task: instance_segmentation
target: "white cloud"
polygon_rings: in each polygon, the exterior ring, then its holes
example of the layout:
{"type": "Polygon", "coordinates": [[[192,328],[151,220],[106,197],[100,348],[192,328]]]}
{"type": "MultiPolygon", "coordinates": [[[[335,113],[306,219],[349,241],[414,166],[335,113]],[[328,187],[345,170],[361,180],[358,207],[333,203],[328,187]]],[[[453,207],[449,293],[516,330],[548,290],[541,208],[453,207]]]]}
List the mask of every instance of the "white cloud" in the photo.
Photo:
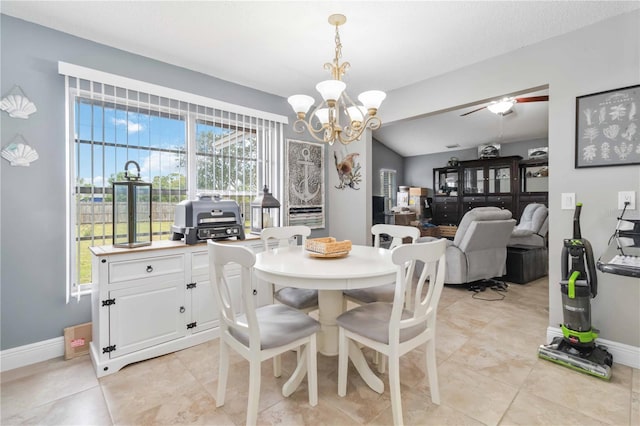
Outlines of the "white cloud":
{"type": "MultiPolygon", "coordinates": [[[[140,162],[141,176],[145,177],[150,176],[165,176],[174,172],[180,172],[178,158],[178,154],[163,152],[151,152],[148,157],[146,157],[140,162]]],[[[182,171],[184,173],[187,171],[183,170],[182,171]]]]}
{"type": "Polygon", "coordinates": [[[93,179],[93,186],[96,187],[102,187],[103,185],[103,184],[107,183],[103,176],[94,176],[93,179]]]}
{"type": "Polygon", "coordinates": [[[122,126],[124,125],[128,127],[127,128],[128,133],[135,133],[144,130],[144,126],[141,124],[130,121],[123,119],[113,119],[115,125],[122,126]]]}

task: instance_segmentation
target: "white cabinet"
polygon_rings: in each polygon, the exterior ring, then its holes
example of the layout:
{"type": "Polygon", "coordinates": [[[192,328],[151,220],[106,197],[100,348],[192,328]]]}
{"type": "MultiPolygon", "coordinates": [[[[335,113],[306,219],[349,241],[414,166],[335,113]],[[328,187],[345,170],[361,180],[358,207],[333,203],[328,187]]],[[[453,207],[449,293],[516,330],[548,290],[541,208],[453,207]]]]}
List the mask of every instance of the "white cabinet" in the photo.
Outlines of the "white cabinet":
{"type": "Polygon", "coordinates": [[[111,349],[106,349],[111,357],[117,357],[182,337],[186,334],[183,303],[184,297],[184,286],[182,281],[172,281],[153,283],[110,291],[108,297],[116,303],[109,306],[109,345],[111,349]]]}
{"type": "MultiPolygon", "coordinates": [[[[158,241],[149,246],[132,249],[116,248],[111,246],[91,247],[92,256],[92,328],[91,357],[98,377],[113,373],[128,364],[186,348],[219,337],[218,313],[209,281],[208,253],[206,244],[188,245],[178,241],[158,241]]],[[[236,312],[242,313],[240,278],[240,267],[228,264],[228,277],[236,312]]],[[[270,302],[269,288],[266,284],[256,282],[254,294],[258,306],[270,302]]],[[[262,248],[261,242],[230,242],[230,244],[242,244],[254,249],[262,248]]]]}

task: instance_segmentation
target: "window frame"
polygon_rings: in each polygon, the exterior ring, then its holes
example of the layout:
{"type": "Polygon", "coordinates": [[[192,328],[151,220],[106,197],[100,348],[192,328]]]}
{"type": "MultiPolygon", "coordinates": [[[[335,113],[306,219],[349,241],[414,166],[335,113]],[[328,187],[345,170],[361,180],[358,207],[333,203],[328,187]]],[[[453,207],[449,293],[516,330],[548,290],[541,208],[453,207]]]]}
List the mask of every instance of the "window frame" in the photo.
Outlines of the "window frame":
{"type": "MultiPolygon", "coordinates": [[[[100,100],[86,95],[80,85],[81,80],[132,90],[154,96],[164,97],[186,103],[187,107],[171,111],[171,115],[182,116],[185,128],[186,186],[187,199],[194,199],[197,192],[197,134],[196,127],[198,120],[211,120],[211,125],[223,127],[224,115],[229,122],[237,125],[238,117],[249,118],[251,123],[256,120],[256,134],[259,121],[268,128],[269,136],[257,143],[265,148],[256,152],[256,188],[254,196],[258,194],[265,180],[269,182],[275,197],[282,195],[282,170],[284,136],[283,126],[288,123],[287,117],[224,102],[194,94],[123,77],[59,61],[59,73],[65,77],[65,134],[66,200],[66,288],[66,300],[68,304],[72,297],[79,301],[82,296],[91,294],[93,283],[78,283],[77,270],[77,203],[76,196],[81,193],[76,191],[76,162],[75,153],[77,141],[75,135],[76,124],[75,105],[78,97],[88,98],[92,103],[100,100]],[[210,117],[200,113],[201,109],[215,111],[210,117]],[[70,79],[75,79],[76,87],[70,87],[70,79]],[[220,121],[216,119],[215,110],[221,114],[220,121]],[[235,123],[230,117],[235,117],[235,123]]],[[[152,110],[162,113],[163,107],[159,105],[152,110]]],[[[116,96],[113,102],[118,106],[121,99],[116,96]]],[[[237,126],[250,131],[251,127],[237,126]]],[[[153,106],[146,103],[146,107],[153,106]]]]}

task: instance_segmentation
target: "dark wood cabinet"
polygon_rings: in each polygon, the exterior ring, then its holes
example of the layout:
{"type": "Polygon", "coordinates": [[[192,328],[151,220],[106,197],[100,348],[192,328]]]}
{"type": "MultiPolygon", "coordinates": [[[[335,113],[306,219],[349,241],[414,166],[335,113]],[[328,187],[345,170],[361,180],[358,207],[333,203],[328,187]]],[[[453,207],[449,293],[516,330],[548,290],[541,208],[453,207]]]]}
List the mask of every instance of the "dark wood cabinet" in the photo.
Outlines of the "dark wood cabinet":
{"type": "Polygon", "coordinates": [[[433,223],[439,225],[458,224],[464,214],[471,209],[478,207],[491,206],[510,210],[515,220],[519,218],[526,204],[533,202],[547,203],[547,184],[548,172],[546,168],[546,160],[524,160],[519,156],[511,156],[467,161],[461,162],[455,167],[434,168],[433,173],[433,178],[435,194],[433,200],[433,223]]]}
{"type": "Polygon", "coordinates": [[[519,178],[520,182],[518,202],[518,216],[519,218],[527,204],[534,203],[540,203],[548,206],[548,159],[538,159],[536,160],[524,160],[519,163],[519,178]]]}

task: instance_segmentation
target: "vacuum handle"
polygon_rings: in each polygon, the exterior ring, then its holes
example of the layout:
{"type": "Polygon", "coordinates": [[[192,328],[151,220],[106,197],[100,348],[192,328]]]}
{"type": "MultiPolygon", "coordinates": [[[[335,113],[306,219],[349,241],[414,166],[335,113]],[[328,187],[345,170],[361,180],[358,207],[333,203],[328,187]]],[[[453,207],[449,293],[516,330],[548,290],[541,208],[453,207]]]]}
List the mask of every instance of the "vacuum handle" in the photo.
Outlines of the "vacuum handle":
{"type": "Polygon", "coordinates": [[[582,203],[576,203],[576,207],[574,212],[573,225],[573,238],[576,239],[581,239],[580,220],[580,216],[582,205],[582,203]]]}

